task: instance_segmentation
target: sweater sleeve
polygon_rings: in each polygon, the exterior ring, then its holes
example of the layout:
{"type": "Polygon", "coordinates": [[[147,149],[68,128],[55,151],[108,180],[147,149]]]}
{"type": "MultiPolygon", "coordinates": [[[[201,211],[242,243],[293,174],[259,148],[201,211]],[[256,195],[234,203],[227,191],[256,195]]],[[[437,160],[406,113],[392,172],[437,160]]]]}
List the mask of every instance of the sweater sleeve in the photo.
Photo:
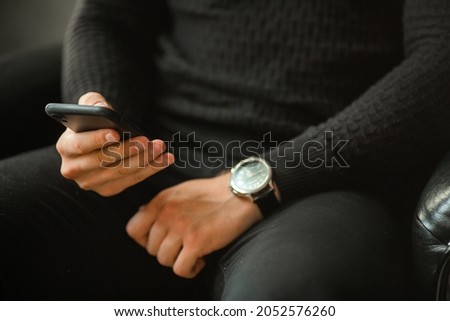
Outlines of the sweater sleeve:
{"type": "Polygon", "coordinates": [[[315,192],[346,186],[364,186],[370,188],[385,188],[402,181],[404,185],[405,177],[417,179],[436,158],[441,156],[450,146],[450,2],[446,0],[406,0],[403,15],[404,58],[399,65],[381,79],[345,109],[318,126],[312,127],[295,139],[263,155],[274,167],[275,180],[282,196],[283,202],[315,192]]]}
{"type": "Polygon", "coordinates": [[[154,79],[154,68],[151,64],[151,57],[155,52],[156,35],[161,28],[161,24],[163,13],[162,1],[132,0],[80,0],[77,4],[65,37],[63,60],[63,96],[65,101],[74,103],[78,102],[79,97],[88,92],[93,91],[101,93],[116,110],[134,120],[141,110],[148,109],[147,105],[151,103],[150,94],[154,79]]]}

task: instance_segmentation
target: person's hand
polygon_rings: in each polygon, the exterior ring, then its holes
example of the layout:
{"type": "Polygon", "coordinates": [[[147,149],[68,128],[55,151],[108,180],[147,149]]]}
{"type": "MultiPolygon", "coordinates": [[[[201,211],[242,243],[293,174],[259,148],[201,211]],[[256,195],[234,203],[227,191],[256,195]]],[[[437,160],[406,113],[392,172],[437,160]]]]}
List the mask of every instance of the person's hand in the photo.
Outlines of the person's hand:
{"type": "Polygon", "coordinates": [[[176,275],[187,278],[194,278],[201,270],[205,264],[203,257],[228,245],[242,234],[249,228],[263,218],[259,209],[251,200],[234,195],[228,188],[229,174],[225,174],[214,178],[190,180],[160,192],[150,203],[141,207],[127,225],[127,232],[136,242],[147,250],[151,255],[156,256],[160,264],[172,268],[176,275]]]}
{"type": "MultiPolygon", "coordinates": [[[[142,181],[172,164],[175,156],[169,153],[164,153],[166,146],[161,140],[150,141],[145,137],[137,137],[121,142],[119,134],[111,129],[104,129],[80,133],[76,133],[68,128],[61,136],[55,146],[62,159],[61,173],[65,178],[73,180],[84,190],[92,190],[103,196],[114,196],[129,187],[142,181]]],[[[89,93],[82,96],[78,102],[82,105],[93,105],[111,108],[103,96],[97,93],[89,93]]]]}

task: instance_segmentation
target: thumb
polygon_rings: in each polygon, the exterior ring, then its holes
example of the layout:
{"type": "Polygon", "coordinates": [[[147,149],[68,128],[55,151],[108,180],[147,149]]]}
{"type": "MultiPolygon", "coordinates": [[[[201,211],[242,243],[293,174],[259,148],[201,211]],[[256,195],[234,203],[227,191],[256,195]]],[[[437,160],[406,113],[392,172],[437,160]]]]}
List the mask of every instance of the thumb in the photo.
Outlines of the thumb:
{"type": "Polygon", "coordinates": [[[80,97],[78,104],[82,105],[95,106],[100,106],[104,107],[111,108],[111,107],[107,102],[105,98],[100,94],[96,92],[89,92],[80,97]]]}

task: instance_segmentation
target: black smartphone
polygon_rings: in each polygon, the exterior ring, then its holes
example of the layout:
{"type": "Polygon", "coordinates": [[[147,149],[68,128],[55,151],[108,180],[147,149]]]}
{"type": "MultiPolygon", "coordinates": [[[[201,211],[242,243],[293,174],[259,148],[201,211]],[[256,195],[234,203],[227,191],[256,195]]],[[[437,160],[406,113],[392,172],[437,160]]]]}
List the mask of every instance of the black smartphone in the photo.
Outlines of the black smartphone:
{"type": "Polygon", "coordinates": [[[115,111],[111,109],[99,106],[89,106],[73,104],[49,103],[45,108],[46,113],[51,117],[65,126],[76,132],[82,132],[103,129],[113,129],[117,131],[122,138],[129,138],[139,136],[148,136],[139,128],[125,119],[115,111]]]}

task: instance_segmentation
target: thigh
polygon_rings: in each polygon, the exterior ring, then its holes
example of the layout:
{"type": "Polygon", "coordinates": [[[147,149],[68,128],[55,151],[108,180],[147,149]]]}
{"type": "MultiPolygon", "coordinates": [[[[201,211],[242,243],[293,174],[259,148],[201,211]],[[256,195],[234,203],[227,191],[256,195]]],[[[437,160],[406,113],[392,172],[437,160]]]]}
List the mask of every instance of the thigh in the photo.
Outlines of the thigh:
{"type": "Polygon", "coordinates": [[[254,227],[225,252],[219,263],[220,270],[216,278],[216,294],[218,298],[229,300],[334,300],[387,299],[398,298],[398,291],[403,285],[402,280],[404,276],[399,272],[404,260],[397,234],[397,227],[392,218],[393,214],[375,198],[359,193],[348,191],[333,191],[312,196],[286,206],[276,214],[254,227]]]}
{"type": "Polygon", "coordinates": [[[175,278],[170,269],[160,267],[158,263],[128,237],[125,231],[125,226],[128,220],[137,210],[139,206],[147,202],[159,191],[164,188],[179,182],[181,178],[165,171],[136,186],[129,189],[117,196],[108,198],[101,197],[95,193],[80,190],[76,184],[61,177],[59,171],[60,159],[53,147],[13,157],[0,162],[0,296],[2,291],[5,299],[68,299],[75,300],[98,299],[109,300],[166,299],[195,298],[201,294],[197,281],[188,281],[175,278]]]}

